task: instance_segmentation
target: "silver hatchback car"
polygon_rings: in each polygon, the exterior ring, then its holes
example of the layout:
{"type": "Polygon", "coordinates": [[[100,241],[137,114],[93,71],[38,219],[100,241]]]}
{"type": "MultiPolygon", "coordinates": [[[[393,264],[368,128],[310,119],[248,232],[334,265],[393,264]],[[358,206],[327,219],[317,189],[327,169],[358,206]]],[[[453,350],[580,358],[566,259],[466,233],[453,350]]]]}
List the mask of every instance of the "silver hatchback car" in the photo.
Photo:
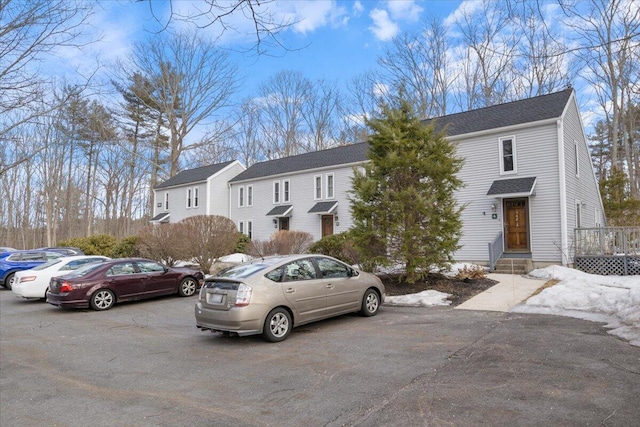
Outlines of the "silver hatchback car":
{"type": "Polygon", "coordinates": [[[262,334],[267,341],[276,342],[284,340],[294,327],[318,320],[353,312],[359,312],[364,316],[374,316],[385,299],[385,289],[380,279],[374,275],[359,271],[336,259],[322,255],[301,254],[269,257],[258,259],[232,267],[206,279],[195,307],[196,326],[202,330],[228,332],[242,335],[262,334]]]}

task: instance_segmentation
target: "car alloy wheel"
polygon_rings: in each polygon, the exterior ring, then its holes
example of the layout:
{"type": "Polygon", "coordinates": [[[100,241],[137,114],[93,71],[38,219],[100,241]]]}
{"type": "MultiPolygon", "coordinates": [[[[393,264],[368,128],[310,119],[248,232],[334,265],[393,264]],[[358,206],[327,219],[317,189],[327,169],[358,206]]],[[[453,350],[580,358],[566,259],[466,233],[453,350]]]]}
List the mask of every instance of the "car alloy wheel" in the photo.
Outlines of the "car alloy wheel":
{"type": "Polygon", "coordinates": [[[362,303],[361,314],[368,317],[370,316],[374,316],[377,312],[379,308],[380,304],[380,300],[378,295],[376,291],[372,289],[369,289],[365,292],[362,303]]]}
{"type": "Polygon", "coordinates": [[[16,274],[12,273],[8,275],[5,280],[5,288],[11,290],[15,281],[15,275],[16,274]]]}
{"type": "Polygon", "coordinates": [[[91,298],[90,303],[92,309],[100,311],[110,309],[114,305],[115,301],[115,296],[113,292],[107,289],[102,289],[97,291],[93,294],[91,298]]]}
{"type": "Polygon", "coordinates": [[[185,297],[194,295],[196,291],[197,287],[197,283],[195,279],[188,277],[183,279],[180,283],[178,292],[180,296],[185,297]]]}
{"type": "Polygon", "coordinates": [[[289,335],[292,326],[291,317],[287,310],[282,308],[276,308],[269,313],[266,319],[263,331],[263,335],[265,339],[271,342],[276,342],[283,341],[289,335]]]}

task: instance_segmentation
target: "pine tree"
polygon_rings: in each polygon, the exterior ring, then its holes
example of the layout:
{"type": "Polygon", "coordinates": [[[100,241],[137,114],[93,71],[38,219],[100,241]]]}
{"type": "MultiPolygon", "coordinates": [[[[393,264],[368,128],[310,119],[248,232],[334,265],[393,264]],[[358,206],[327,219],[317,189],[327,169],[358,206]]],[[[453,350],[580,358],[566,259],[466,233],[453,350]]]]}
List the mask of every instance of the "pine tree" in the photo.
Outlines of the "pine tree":
{"type": "Polygon", "coordinates": [[[372,132],[368,140],[370,162],[365,165],[364,172],[356,171],[352,182],[351,210],[354,221],[354,236],[366,262],[378,265],[403,265],[406,270],[406,281],[412,284],[425,275],[435,266],[442,266],[453,261],[452,256],[457,249],[461,230],[460,214],[463,207],[457,205],[454,192],[463,185],[456,175],[462,167],[462,160],[455,156],[455,146],[447,140],[443,132],[436,132],[433,124],[426,125],[418,119],[412,106],[403,100],[396,109],[384,105],[381,118],[371,120],[366,123],[372,132]]]}

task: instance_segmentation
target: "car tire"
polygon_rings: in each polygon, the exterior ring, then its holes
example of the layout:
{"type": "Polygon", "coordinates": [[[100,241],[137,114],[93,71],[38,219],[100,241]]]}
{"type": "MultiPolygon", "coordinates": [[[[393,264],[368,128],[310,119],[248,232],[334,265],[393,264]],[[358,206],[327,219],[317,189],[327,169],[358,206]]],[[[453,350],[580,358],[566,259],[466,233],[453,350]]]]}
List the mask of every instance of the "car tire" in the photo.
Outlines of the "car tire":
{"type": "Polygon", "coordinates": [[[182,280],[179,285],[178,292],[179,296],[184,297],[192,296],[196,293],[197,287],[197,281],[191,277],[187,277],[182,280]]]}
{"type": "Polygon", "coordinates": [[[90,305],[91,309],[98,311],[109,310],[115,303],[115,294],[111,290],[107,289],[101,289],[93,293],[90,299],[90,305]]]}
{"type": "Polygon", "coordinates": [[[10,274],[6,276],[4,283],[4,287],[9,290],[13,289],[12,288],[13,283],[15,274],[14,273],[10,273],[10,274]]]}
{"type": "Polygon", "coordinates": [[[291,331],[292,327],[292,321],[290,313],[285,308],[274,308],[267,316],[264,324],[263,333],[263,338],[270,342],[279,342],[285,340],[291,331]]]}
{"type": "Polygon", "coordinates": [[[362,306],[360,312],[362,316],[370,317],[376,315],[379,309],[380,305],[380,298],[377,292],[372,289],[368,289],[364,294],[362,302],[362,306]]]}

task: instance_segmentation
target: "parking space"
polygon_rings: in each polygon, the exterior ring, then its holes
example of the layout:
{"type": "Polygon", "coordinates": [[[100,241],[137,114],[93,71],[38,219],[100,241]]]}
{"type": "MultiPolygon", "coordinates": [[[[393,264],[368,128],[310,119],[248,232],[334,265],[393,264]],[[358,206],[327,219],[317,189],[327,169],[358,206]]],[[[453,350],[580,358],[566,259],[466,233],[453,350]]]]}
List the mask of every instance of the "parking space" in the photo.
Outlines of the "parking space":
{"type": "Polygon", "coordinates": [[[239,338],[201,332],[195,328],[193,309],[195,298],[170,297],[119,305],[108,311],[62,310],[40,301],[24,301],[2,288],[0,298],[0,426],[114,426],[178,426],[328,426],[499,425],[630,426],[640,420],[640,349],[607,334],[600,324],[562,317],[459,310],[448,308],[384,307],[373,319],[350,315],[300,327],[284,343],[268,344],[258,336],[239,338]]]}

